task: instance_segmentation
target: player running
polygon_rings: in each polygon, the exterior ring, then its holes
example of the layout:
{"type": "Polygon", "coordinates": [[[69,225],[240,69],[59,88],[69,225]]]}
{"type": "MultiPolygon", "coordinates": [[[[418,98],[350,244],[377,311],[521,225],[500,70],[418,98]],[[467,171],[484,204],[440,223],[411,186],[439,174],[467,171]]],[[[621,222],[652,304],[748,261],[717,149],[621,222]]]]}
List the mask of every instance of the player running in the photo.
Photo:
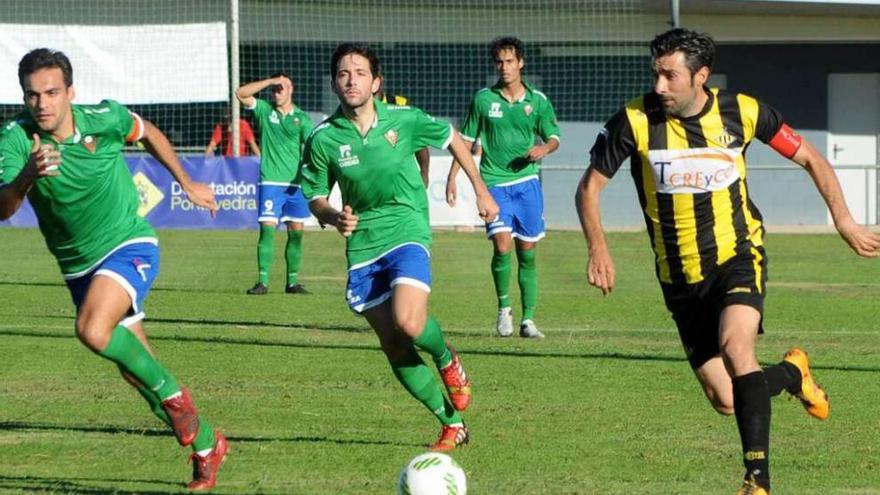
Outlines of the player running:
{"type": "Polygon", "coordinates": [[[333,225],[347,239],[346,250],[348,269],[347,301],[353,311],[364,316],[374,330],[397,378],[408,391],[431,411],[442,424],[440,438],[430,447],[437,451],[451,450],[468,441],[468,431],[459,413],[467,408],[471,398],[471,384],[454,349],[446,343],[439,323],[427,314],[428,297],[431,290],[430,255],[431,233],[426,192],[413,156],[415,151],[428,146],[447,148],[459,159],[476,192],[478,210],[483,219],[495,218],[497,207],[480,178],[465,145],[448,123],[434,119],[415,107],[386,105],[373,97],[380,85],[380,66],[376,55],[368,46],[346,43],[337,47],[331,59],[330,76],[340,104],[336,112],[316,128],[306,145],[302,186],[313,214],[324,224],[333,225]],[[416,347],[431,355],[450,396],[447,400],[432,373],[416,352],[416,347]],[[344,207],[340,212],[330,205],[327,198],[334,184],[339,184],[344,207]]]}
{"type": "Polygon", "coordinates": [[[786,353],[781,363],[761,369],[756,357],[755,344],[762,327],[767,265],[762,217],[747,193],[745,150],[755,137],[808,171],[829,209],[838,232],[858,255],[872,257],[880,254],[880,237],[854,222],[847,208],[838,180],[828,161],[807,141],[793,131],[775,109],[747,95],[706,87],[715,55],[715,43],[708,35],[676,28],[657,36],[651,44],[655,90],[631,101],[607,122],[591,151],[590,166],[581,181],[576,197],[582,226],[589,245],[588,281],[607,295],[615,285],[614,266],[601,228],[599,194],[627,157],[631,160],[632,173],[655,255],[657,274],[667,306],[675,321],[690,364],[712,406],[723,415],[735,415],[741,439],[745,476],[737,495],[766,495],[770,493],[769,449],[771,398],[785,390],[799,398],[810,415],[823,421],[829,414],[829,400],[824,390],[813,380],[806,353],[795,347],[786,353]]]}
{"type": "Polygon", "coordinates": [[[105,100],[97,105],[73,105],[74,92],[71,62],[62,52],[41,48],[27,53],[19,63],[19,81],[23,91],[26,109],[4,126],[0,135],[0,219],[5,220],[18,210],[26,196],[33,207],[47,246],[55,257],[77,309],[75,328],[78,339],[93,352],[117,364],[122,374],[146,400],[157,417],[171,427],[180,445],[192,447],[193,479],[188,486],[191,491],[214,488],[218,470],[228,451],[226,438],[199,416],[188,391],[155,358],[143,330],[143,303],[159,271],[159,253],[157,235],[148,222],[136,214],[140,199],[121,151],[125,143],[139,141],[171,173],[194,203],[215,213],[218,208],[210,187],[192,181],[183,169],[168,139],[158,128],[113,100],[105,100]]]}

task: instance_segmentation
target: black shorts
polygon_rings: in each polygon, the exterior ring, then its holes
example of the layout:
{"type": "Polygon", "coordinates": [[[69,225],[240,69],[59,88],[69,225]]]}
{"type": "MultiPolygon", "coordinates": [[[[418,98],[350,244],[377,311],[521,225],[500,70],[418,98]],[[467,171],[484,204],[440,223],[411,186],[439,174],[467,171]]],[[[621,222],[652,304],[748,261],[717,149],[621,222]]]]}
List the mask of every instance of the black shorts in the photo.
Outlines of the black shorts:
{"type": "MultiPolygon", "coordinates": [[[[747,251],[742,251],[710,273],[704,280],[693,284],[661,284],[665,302],[674,319],[689,362],[693,369],[699,368],[710,359],[719,354],[719,334],[720,314],[725,307],[737,304],[742,304],[753,307],[761,313],[763,321],[763,302],[766,291],[767,269],[767,258],[763,247],[752,247],[747,251]]],[[[763,333],[763,327],[759,323],[759,333],[763,333]]]]}

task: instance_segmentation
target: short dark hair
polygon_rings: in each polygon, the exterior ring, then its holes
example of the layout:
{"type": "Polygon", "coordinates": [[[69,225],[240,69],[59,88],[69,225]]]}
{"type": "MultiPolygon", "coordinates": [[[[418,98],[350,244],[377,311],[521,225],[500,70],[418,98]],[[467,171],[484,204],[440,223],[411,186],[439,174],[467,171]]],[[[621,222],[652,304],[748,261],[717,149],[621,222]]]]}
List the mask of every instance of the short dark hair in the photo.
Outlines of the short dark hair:
{"type": "Polygon", "coordinates": [[[279,71],[274,73],[269,77],[271,78],[284,77],[286,78],[293,83],[293,80],[291,76],[285,71],[279,71]]]}
{"type": "Polygon", "coordinates": [[[337,46],[331,58],[330,71],[331,79],[335,79],[339,61],[346,55],[354,54],[362,56],[368,60],[371,72],[374,77],[380,77],[381,73],[379,60],[377,54],[372,48],[365,44],[359,43],[346,42],[337,46]]]}
{"type": "Polygon", "coordinates": [[[73,70],[70,62],[68,58],[63,52],[44,48],[38,48],[27,53],[19,62],[18,75],[20,84],[23,90],[25,83],[25,79],[32,74],[39,70],[49,68],[59,68],[62,72],[65,86],[70,87],[73,83],[73,70]]]}
{"type": "Polygon", "coordinates": [[[685,56],[688,67],[692,75],[701,68],[706,66],[711,72],[715,56],[715,43],[710,35],[686,29],[676,28],[656,36],[650,44],[651,55],[655,59],[677,52],[682,52],[685,56]]]}
{"type": "Polygon", "coordinates": [[[520,39],[510,36],[506,37],[500,37],[493,40],[490,49],[490,55],[493,61],[497,60],[499,54],[502,50],[513,49],[516,57],[519,61],[524,58],[524,44],[520,39]]]}

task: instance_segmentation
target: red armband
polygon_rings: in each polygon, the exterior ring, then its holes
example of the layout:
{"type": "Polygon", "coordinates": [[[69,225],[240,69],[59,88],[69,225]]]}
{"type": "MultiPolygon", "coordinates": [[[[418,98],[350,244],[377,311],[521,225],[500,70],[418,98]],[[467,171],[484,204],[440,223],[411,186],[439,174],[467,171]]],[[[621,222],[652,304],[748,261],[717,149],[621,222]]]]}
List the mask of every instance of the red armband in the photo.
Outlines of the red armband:
{"type": "Polygon", "coordinates": [[[129,134],[125,139],[126,142],[131,143],[138,141],[143,138],[145,127],[144,123],[142,119],[138,114],[133,112],[129,112],[133,120],[132,128],[129,134]]]}
{"type": "Polygon", "coordinates": [[[803,138],[799,135],[790,127],[786,124],[783,123],[781,127],[774,137],[768,142],[769,146],[787,158],[792,158],[802,144],[803,138]]]}

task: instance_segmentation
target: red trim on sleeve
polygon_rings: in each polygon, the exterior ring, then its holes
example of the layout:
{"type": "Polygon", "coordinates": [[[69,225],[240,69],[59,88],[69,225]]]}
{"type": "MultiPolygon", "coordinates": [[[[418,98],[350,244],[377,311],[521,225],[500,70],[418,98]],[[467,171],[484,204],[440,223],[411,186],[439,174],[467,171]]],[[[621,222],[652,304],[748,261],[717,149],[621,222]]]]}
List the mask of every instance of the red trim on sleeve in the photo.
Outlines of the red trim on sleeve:
{"type": "Polygon", "coordinates": [[[129,112],[133,120],[133,124],[132,129],[128,136],[124,139],[129,143],[139,141],[143,136],[145,130],[142,118],[137,114],[133,112],[129,112]]]}
{"type": "Polygon", "coordinates": [[[787,124],[783,123],[776,135],[769,141],[769,146],[787,158],[792,158],[802,144],[803,138],[799,135],[790,127],[787,124]]]}

